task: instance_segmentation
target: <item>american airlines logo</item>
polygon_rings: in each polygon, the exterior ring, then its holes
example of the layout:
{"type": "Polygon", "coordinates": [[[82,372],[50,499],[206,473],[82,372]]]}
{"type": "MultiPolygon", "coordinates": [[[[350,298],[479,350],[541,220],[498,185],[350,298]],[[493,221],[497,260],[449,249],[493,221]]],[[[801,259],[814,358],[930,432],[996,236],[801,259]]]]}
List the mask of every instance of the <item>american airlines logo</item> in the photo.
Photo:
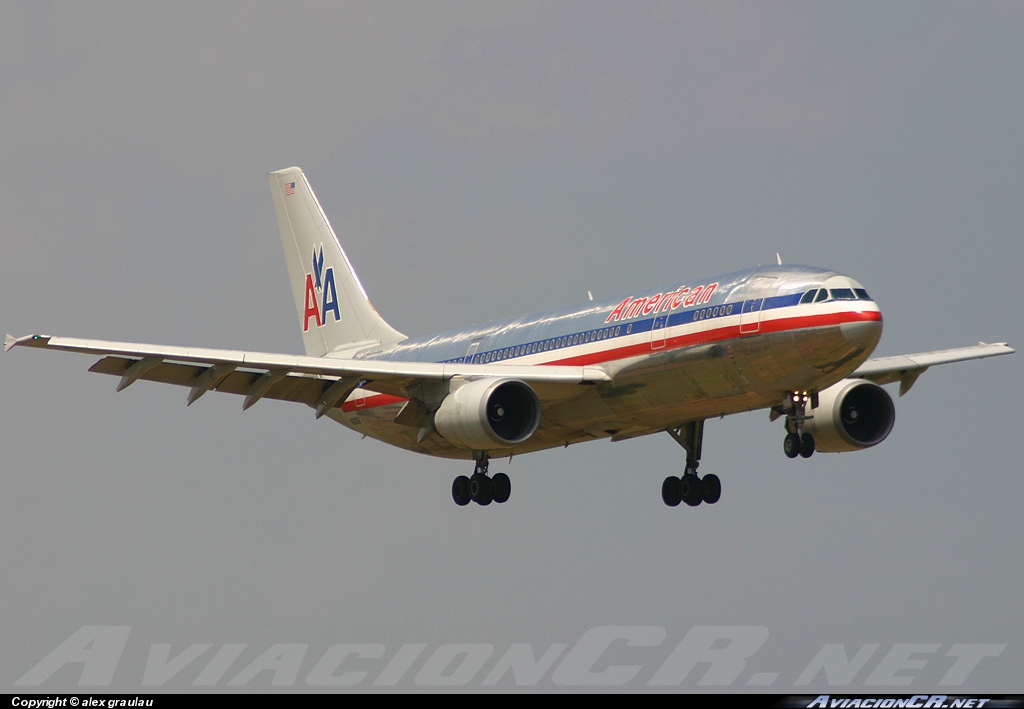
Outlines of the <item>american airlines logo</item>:
{"type": "Polygon", "coordinates": [[[341,317],[337,297],[333,267],[324,268],[324,257],[322,243],[318,251],[314,250],[312,256],[312,271],[306,274],[305,283],[305,302],[303,322],[303,331],[308,332],[310,324],[310,320],[314,320],[317,328],[322,327],[327,321],[327,314],[332,313],[335,321],[340,323],[341,317]]]}
{"type": "Polygon", "coordinates": [[[679,308],[705,304],[709,301],[719,284],[717,282],[707,285],[699,285],[692,288],[685,286],[681,286],[674,291],[666,293],[658,293],[652,296],[635,298],[629,296],[619,304],[608,316],[605,323],[633,318],[637,316],[672,310],[679,308]]]}

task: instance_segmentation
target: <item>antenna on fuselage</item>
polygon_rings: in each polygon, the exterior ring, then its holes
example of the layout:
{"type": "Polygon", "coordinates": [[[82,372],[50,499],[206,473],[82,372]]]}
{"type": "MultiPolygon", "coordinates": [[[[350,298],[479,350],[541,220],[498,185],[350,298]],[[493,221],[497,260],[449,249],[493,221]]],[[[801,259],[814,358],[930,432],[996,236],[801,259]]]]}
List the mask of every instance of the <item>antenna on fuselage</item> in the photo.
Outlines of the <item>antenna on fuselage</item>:
{"type": "Polygon", "coordinates": [[[594,298],[591,291],[588,290],[588,297],[589,301],[593,301],[594,299],[594,298]]]}
{"type": "Polygon", "coordinates": [[[780,255],[778,251],[776,254],[777,265],[781,266],[782,264],[782,260],[780,255]]]}

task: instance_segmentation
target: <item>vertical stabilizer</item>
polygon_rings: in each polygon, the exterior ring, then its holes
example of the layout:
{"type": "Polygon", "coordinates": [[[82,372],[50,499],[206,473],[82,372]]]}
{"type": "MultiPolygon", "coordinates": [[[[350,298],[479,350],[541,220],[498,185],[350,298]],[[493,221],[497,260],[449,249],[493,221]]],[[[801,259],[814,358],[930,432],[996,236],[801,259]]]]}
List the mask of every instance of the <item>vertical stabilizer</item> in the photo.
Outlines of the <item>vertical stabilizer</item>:
{"type": "Polygon", "coordinates": [[[301,169],[295,167],[269,173],[269,180],[306,353],[311,356],[323,356],[376,343],[387,345],[405,339],[405,335],[391,328],[373,307],[301,169]]]}

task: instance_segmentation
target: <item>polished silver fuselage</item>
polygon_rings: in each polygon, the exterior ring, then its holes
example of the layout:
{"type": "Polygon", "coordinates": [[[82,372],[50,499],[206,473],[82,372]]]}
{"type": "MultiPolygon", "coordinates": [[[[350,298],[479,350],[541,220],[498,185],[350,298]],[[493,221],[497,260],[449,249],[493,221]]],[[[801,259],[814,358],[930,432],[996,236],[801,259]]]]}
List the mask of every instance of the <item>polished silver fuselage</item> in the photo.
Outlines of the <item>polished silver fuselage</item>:
{"type": "MultiPolygon", "coordinates": [[[[568,364],[598,367],[611,374],[612,382],[538,391],[543,407],[539,428],[528,440],[510,449],[490,451],[493,458],[602,438],[624,439],[657,432],[691,421],[779,405],[787,392],[817,392],[844,378],[869,357],[881,337],[882,315],[873,299],[799,301],[814,288],[862,288],[856,281],[830,270],[799,266],[770,266],[680,283],[627,296],[404,341],[386,350],[366,354],[364,358],[393,361],[492,362],[537,366],[568,364]]],[[[426,454],[455,458],[470,458],[473,452],[454,446],[439,435],[423,437],[417,430],[394,422],[406,400],[359,389],[329,415],[347,427],[386,442],[426,454]]]]}

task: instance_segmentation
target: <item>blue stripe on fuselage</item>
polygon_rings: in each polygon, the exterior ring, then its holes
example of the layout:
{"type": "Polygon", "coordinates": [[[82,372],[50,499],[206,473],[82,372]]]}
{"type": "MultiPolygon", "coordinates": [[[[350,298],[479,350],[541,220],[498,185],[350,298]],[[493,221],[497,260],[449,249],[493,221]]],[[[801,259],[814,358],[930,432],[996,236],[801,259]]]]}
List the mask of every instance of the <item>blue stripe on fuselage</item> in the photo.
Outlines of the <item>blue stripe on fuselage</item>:
{"type": "MultiPolygon", "coordinates": [[[[397,361],[463,362],[472,343],[478,343],[474,361],[507,361],[515,357],[565,349],[582,343],[616,339],[651,331],[657,318],[664,318],[665,314],[656,311],[646,318],[604,322],[627,295],[524,316],[509,320],[492,322],[421,338],[410,338],[384,351],[365,354],[364,358],[397,361]]],[[[708,304],[684,306],[668,313],[668,322],[662,327],[673,327],[702,320],[726,317],[756,310],[766,311],[798,304],[803,293],[838,273],[827,269],[799,266],[754,268],[695,282],[719,284],[708,304]],[[751,276],[770,273],[779,279],[773,290],[788,290],[784,294],[742,301],[727,301],[744,293],[751,276]]],[[[633,293],[632,298],[649,298],[655,294],[673,292],[678,285],[633,293]]]]}

